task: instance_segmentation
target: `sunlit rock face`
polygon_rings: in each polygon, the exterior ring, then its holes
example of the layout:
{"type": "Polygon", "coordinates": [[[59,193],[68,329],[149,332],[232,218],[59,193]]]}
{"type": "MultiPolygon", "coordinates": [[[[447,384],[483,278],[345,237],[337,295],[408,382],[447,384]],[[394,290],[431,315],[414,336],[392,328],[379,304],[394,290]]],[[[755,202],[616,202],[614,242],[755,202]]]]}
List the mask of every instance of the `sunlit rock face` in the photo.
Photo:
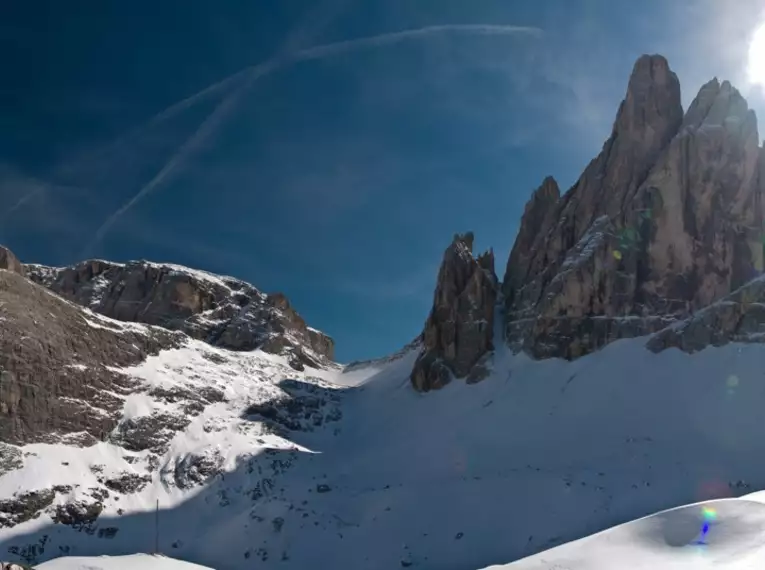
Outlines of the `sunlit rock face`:
{"type": "Polygon", "coordinates": [[[560,198],[556,182],[548,178],[529,200],[504,276],[505,334],[510,346],[538,357],[578,358],[616,339],[655,332],[724,296],[756,275],[762,268],[761,234],[763,218],[762,193],[764,163],[759,143],[756,118],[739,92],[728,83],[714,80],[704,85],[684,115],[681,107],[679,82],[662,56],[644,56],[637,60],[609,139],[573,187],[560,198]]]}

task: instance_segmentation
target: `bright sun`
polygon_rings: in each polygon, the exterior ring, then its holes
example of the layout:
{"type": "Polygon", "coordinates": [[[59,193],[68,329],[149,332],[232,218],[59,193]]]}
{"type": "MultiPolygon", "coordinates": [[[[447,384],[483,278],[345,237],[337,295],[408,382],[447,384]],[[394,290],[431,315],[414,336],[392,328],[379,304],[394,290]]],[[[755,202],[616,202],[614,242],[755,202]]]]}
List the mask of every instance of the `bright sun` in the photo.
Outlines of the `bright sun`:
{"type": "Polygon", "coordinates": [[[752,84],[756,84],[765,87],[765,24],[763,24],[754,32],[749,49],[748,66],[748,76],[749,80],[752,84]]]}

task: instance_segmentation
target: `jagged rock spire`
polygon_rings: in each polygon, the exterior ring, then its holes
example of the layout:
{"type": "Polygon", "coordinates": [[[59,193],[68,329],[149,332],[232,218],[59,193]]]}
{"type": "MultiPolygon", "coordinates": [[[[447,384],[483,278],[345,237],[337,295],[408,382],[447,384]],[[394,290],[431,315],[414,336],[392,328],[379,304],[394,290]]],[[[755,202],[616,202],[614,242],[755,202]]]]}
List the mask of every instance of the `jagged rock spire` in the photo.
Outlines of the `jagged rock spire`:
{"type": "Polygon", "coordinates": [[[411,375],[411,383],[419,392],[440,388],[449,382],[452,376],[478,379],[480,373],[474,369],[483,356],[493,348],[494,307],[497,293],[497,281],[493,266],[494,256],[491,250],[474,259],[472,252],[474,235],[470,232],[463,234],[456,234],[445,252],[438,276],[432,309],[424,327],[422,351],[416,362],[411,375]]]}

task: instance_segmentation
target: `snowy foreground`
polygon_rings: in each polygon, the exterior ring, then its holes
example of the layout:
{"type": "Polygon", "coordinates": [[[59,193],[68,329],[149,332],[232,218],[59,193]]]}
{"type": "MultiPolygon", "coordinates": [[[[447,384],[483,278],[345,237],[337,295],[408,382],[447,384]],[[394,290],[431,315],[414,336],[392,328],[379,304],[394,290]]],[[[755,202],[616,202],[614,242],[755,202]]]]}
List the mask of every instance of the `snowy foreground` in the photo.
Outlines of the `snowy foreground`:
{"type": "Polygon", "coordinates": [[[744,498],[719,500],[672,509],[625,524],[508,565],[494,566],[486,570],[611,570],[615,568],[628,568],[632,570],[704,570],[708,569],[731,570],[758,570],[765,567],[765,496],[760,492],[744,498]]]}
{"type": "Polygon", "coordinates": [[[125,398],[124,421],[183,415],[185,394],[212,387],[224,394],[178,430],[166,434],[169,443],[159,456],[105,442],[89,448],[37,444],[23,447],[23,465],[0,476],[0,498],[56,487],[55,505],[98,500],[104,507],[95,521],[73,524],[54,523],[48,509],[32,519],[0,529],[0,558],[38,563],[62,556],[123,555],[158,550],[170,557],[221,570],[257,567],[280,569],[329,568],[474,570],[504,563],[523,570],[589,570],[609,568],[704,568],[703,563],[726,562],[724,569],[765,568],[765,552],[759,553],[765,506],[748,500],[718,503],[703,544],[693,544],[703,527],[699,505],[616,526],[672,507],[765,490],[765,441],[762,431],[765,402],[765,345],[730,345],[689,355],[673,349],[656,355],[644,349],[645,338],[615,342],[598,353],[570,362],[551,360],[537,362],[501,349],[494,357],[492,376],[475,386],[456,381],[438,393],[416,394],[407,381],[416,352],[345,369],[293,371],[281,357],[259,353],[232,353],[190,340],[184,348],[166,351],[129,371],[145,388],[125,398]],[[115,491],[113,481],[133,481],[144,482],[128,490],[115,491]],[[551,549],[614,526],[610,531],[551,549]]]}
{"type": "Polygon", "coordinates": [[[205,570],[205,567],[160,556],[154,556],[142,554],[117,557],[67,557],[55,559],[37,566],[41,570],[205,570]]]}

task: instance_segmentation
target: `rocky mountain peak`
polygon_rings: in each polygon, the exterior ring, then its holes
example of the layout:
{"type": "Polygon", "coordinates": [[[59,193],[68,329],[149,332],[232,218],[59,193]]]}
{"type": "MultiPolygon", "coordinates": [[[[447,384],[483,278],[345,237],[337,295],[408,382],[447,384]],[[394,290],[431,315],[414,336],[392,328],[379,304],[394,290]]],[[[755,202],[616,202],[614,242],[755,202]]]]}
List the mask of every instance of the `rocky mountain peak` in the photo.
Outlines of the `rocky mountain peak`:
{"type": "Polygon", "coordinates": [[[470,381],[479,379],[482,373],[479,364],[481,360],[493,347],[494,308],[497,294],[497,279],[494,273],[494,256],[491,250],[474,259],[472,252],[474,236],[472,232],[455,235],[449,247],[445,250],[438,276],[433,306],[424,328],[422,347],[411,375],[412,385],[419,391],[441,388],[451,380],[452,376],[465,377],[470,381]]]}
{"type": "Polygon", "coordinates": [[[680,106],[680,85],[663,56],[644,56],[637,60],[611,136],[598,157],[588,165],[579,181],[553,205],[554,191],[543,186],[534,193],[527,205],[509,261],[503,285],[506,301],[506,335],[511,345],[539,357],[556,356],[574,358],[616,339],[654,332],[729,293],[762,269],[762,177],[756,118],[738,91],[728,82],[715,79],[704,85],[685,115],[680,106]]]}
{"type": "Polygon", "coordinates": [[[479,266],[485,271],[492,275],[495,275],[495,260],[493,248],[490,249],[480,254],[476,259],[479,266]]]}
{"type": "Polygon", "coordinates": [[[676,75],[670,68],[666,59],[659,55],[643,55],[636,62],[629,80],[626,96],[618,112],[612,135],[625,137],[637,146],[636,151],[644,153],[648,153],[662,147],[674,133],[682,119],[680,84],[676,75]]]}
{"type": "Polygon", "coordinates": [[[463,234],[455,234],[453,238],[453,244],[462,251],[463,250],[472,255],[474,240],[474,232],[467,232],[463,234]]]}
{"type": "MultiPolygon", "coordinates": [[[[690,316],[732,292],[763,271],[763,192],[765,188],[765,152],[759,147],[756,116],[731,82],[714,79],[703,86],[685,114],[682,109],[679,80],[662,55],[643,55],[635,63],[611,133],[598,156],[589,163],[576,183],[563,195],[553,177],[546,177],[527,202],[502,283],[505,337],[511,347],[538,357],[578,358],[616,339],[651,334],[690,316]]],[[[420,391],[442,386],[452,375],[467,376],[491,349],[491,334],[481,323],[491,323],[497,287],[492,287],[491,271],[476,271],[493,265],[493,252],[473,259],[471,234],[456,237],[444,255],[431,312],[426,323],[422,351],[412,373],[412,382],[420,391]]],[[[732,320],[725,330],[739,331],[732,320]]],[[[745,332],[757,327],[749,323],[745,332]]]]}
{"type": "Polygon", "coordinates": [[[679,81],[662,56],[643,56],[636,63],[629,81],[627,93],[618,111],[611,134],[600,153],[586,168],[581,177],[565,195],[558,200],[559,191],[553,179],[547,179],[532,197],[521,222],[519,237],[508,264],[504,281],[504,292],[511,314],[525,313],[529,307],[539,302],[546,285],[559,271],[567,253],[583,238],[593,223],[603,215],[616,220],[632,200],[657,158],[680,128],[683,118],[679,81]]]}
{"type": "Polygon", "coordinates": [[[683,121],[683,129],[715,128],[720,127],[738,134],[742,134],[746,138],[751,136],[758,142],[756,117],[754,111],[749,109],[746,101],[739,91],[726,80],[721,83],[716,78],[702,86],[702,87],[689,108],[683,121]]]}
{"type": "MultiPolygon", "coordinates": [[[[537,271],[532,262],[539,255],[539,250],[545,243],[553,224],[557,221],[558,213],[557,208],[560,198],[559,186],[553,177],[548,176],[539,188],[533,192],[532,196],[526,205],[519,230],[506,267],[504,279],[504,286],[505,294],[513,294],[528,276],[529,271],[537,271]]],[[[539,258],[538,263],[543,264],[548,261],[539,258]]]]}
{"type": "Polygon", "coordinates": [[[143,323],[181,331],[196,339],[205,341],[214,346],[236,350],[252,350],[258,348],[271,352],[289,355],[295,367],[325,364],[334,358],[334,343],[330,337],[309,327],[282,293],[266,295],[248,283],[231,277],[221,276],[176,265],[139,261],[117,263],[100,260],[89,260],[69,267],[55,268],[38,265],[27,265],[26,270],[30,279],[67,299],[108,317],[123,321],[143,323]]]}
{"type": "Polygon", "coordinates": [[[560,198],[560,191],[558,183],[553,176],[546,176],[540,187],[533,193],[532,198],[536,201],[540,201],[547,204],[555,204],[560,198]]]}

